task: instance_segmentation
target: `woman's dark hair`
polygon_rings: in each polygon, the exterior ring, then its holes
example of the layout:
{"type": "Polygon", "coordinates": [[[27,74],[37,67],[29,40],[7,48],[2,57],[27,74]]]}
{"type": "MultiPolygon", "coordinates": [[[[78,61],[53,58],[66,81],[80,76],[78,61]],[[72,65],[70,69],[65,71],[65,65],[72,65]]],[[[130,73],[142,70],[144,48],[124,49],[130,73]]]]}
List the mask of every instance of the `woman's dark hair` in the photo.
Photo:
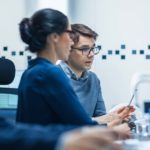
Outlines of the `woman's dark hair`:
{"type": "Polygon", "coordinates": [[[79,41],[79,36],[81,35],[89,37],[94,39],[95,41],[97,39],[98,35],[97,33],[87,26],[83,24],[72,24],[71,27],[74,34],[73,38],[72,39],[76,45],[79,41]]]}
{"type": "Polygon", "coordinates": [[[28,46],[27,49],[34,53],[34,52],[38,52],[42,50],[45,47],[46,43],[46,39],[49,34],[54,33],[60,34],[64,32],[67,29],[68,25],[68,18],[61,12],[57,10],[46,8],[48,9],[44,9],[40,10],[33,14],[34,15],[30,18],[25,18],[20,22],[19,27],[21,38],[28,46]]]}

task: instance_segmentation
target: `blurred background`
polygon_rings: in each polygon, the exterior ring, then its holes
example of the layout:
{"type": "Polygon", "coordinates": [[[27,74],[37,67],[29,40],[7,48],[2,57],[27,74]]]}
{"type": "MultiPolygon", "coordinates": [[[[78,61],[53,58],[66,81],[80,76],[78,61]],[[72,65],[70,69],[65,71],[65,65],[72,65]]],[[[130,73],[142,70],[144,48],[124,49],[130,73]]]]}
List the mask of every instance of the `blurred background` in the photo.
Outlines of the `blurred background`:
{"type": "MultiPolygon", "coordinates": [[[[95,60],[91,70],[95,72],[101,81],[102,92],[107,109],[108,110],[117,104],[122,103],[128,103],[135,89],[138,88],[134,100],[138,101],[139,106],[143,109],[144,104],[150,101],[150,36],[150,0],[0,0],[0,16],[1,20],[0,27],[0,57],[8,58],[14,61],[17,71],[14,82],[9,87],[17,87],[22,73],[27,66],[27,61],[33,57],[35,57],[28,52],[24,52],[25,46],[21,41],[19,36],[18,25],[22,18],[29,17],[37,10],[44,8],[52,8],[57,9],[65,13],[69,18],[71,23],[82,23],[87,25],[98,33],[99,37],[96,43],[101,46],[101,51],[95,58],[95,60]]],[[[4,100],[0,102],[1,107],[6,106],[16,106],[17,101],[11,97],[0,95],[4,100]]]]}

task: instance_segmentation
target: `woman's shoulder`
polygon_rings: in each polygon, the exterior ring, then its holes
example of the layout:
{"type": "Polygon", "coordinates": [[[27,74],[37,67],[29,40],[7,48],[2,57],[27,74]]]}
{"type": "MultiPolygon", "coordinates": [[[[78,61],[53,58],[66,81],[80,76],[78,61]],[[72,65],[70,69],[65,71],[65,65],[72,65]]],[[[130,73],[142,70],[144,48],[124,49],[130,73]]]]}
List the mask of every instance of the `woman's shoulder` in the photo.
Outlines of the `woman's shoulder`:
{"type": "Polygon", "coordinates": [[[50,65],[52,66],[48,66],[45,70],[45,73],[51,75],[60,75],[58,76],[63,75],[64,75],[64,73],[61,69],[60,67],[59,69],[59,67],[55,65],[50,65]]]}
{"type": "Polygon", "coordinates": [[[62,69],[55,65],[51,66],[50,66],[46,68],[44,73],[46,77],[50,79],[51,80],[53,80],[57,82],[64,82],[68,81],[68,79],[66,75],[62,70],[62,69]]]}
{"type": "Polygon", "coordinates": [[[33,79],[37,79],[46,80],[48,79],[53,80],[58,79],[63,77],[64,79],[64,72],[57,66],[47,61],[43,61],[43,60],[41,61],[37,63],[36,63],[27,69],[27,71],[25,71],[27,75],[28,74],[31,78],[31,76],[35,78],[33,79]]]}
{"type": "Polygon", "coordinates": [[[36,65],[32,67],[33,70],[41,73],[47,75],[51,75],[56,74],[54,75],[58,74],[61,74],[62,73],[61,69],[54,64],[53,64],[50,62],[46,60],[42,59],[36,64],[36,65]]]}

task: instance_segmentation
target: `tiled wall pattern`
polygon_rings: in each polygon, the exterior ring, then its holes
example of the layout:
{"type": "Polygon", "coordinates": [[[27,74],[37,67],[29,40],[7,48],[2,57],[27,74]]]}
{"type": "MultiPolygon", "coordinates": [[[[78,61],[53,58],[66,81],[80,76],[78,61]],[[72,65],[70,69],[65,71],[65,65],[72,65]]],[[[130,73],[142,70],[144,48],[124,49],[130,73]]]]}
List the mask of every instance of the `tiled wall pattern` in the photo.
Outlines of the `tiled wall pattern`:
{"type": "Polygon", "coordinates": [[[120,47],[120,49],[113,49],[103,50],[101,45],[101,50],[105,52],[102,52],[101,59],[104,60],[109,60],[110,57],[118,57],[122,60],[126,60],[128,59],[128,55],[130,55],[134,57],[135,58],[137,56],[142,55],[140,56],[144,58],[142,59],[150,60],[150,44],[149,46],[148,44],[146,49],[127,49],[127,45],[123,44],[121,44],[120,47]],[[130,53],[125,53],[128,51],[130,51],[130,53]]]}
{"type": "MultiPolygon", "coordinates": [[[[120,49],[111,49],[111,48],[107,50],[103,49],[103,46],[101,45],[100,44],[101,50],[102,55],[101,55],[100,59],[104,60],[108,60],[111,57],[118,57],[122,60],[124,60],[128,59],[128,57],[126,53],[126,51],[130,51],[130,56],[131,54],[134,58],[135,57],[139,55],[142,55],[140,56],[144,58],[142,59],[150,60],[150,45],[145,46],[148,48],[144,49],[129,49],[128,50],[127,45],[123,44],[120,44],[120,49]]],[[[9,58],[15,61],[16,63],[17,59],[21,58],[21,60],[24,59],[27,63],[27,61],[32,59],[34,56],[34,55],[27,51],[23,50],[10,50],[8,46],[3,46],[5,47],[0,48],[0,54],[2,58],[9,58]]],[[[24,70],[19,67],[17,67],[17,70],[24,70]]],[[[21,63],[24,64],[23,60],[21,63]]],[[[18,62],[17,61],[17,66],[18,66],[18,62]]]]}
{"type": "MultiPolygon", "coordinates": [[[[112,60],[109,58],[114,57],[119,58],[120,61],[128,61],[128,59],[136,59],[137,55],[139,59],[139,56],[143,58],[143,60],[149,61],[150,59],[150,45],[146,45],[146,48],[138,49],[129,49],[127,45],[125,44],[118,44],[120,45],[119,47],[121,48],[114,49],[110,48],[108,49],[104,49],[102,44],[101,46],[101,50],[99,56],[98,56],[101,61],[107,61],[112,60]]],[[[16,75],[14,80],[13,83],[10,84],[9,87],[13,87],[17,88],[21,77],[22,73],[27,66],[28,59],[29,60],[30,60],[36,56],[27,51],[23,50],[13,49],[9,49],[9,47],[7,46],[2,46],[4,47],[0,47],[0,57],[5,58],[11,59],[15,64],[16,68],[16,75]]],[[[1,101],[0,102],[0,107],[16,107],[17,103],[17,97],[12,95],[1,94],[0,97],[1,101]]]]}
{"type": "MultiPolygon", "coordinates": [[[[0,48],[0,54],[2,58],[8,58],[15,61],[13,62],[16,63],[17,59],[21,58],[22,59],[27,60],[31,60],[34,55],[27,51],[23,50],[17,50],[13,49],[15,50],[9,49],[9,47],[7,46],[3,46],[5,47],[0,48]]],[[[18,70],[23,70],[20,68],[20,67],[16,69],[18,70]]],[[[25,63],[23,61],[20,63],[25,63]]],[[[17,63],[18,65],[18,62],[17,63]]]]}

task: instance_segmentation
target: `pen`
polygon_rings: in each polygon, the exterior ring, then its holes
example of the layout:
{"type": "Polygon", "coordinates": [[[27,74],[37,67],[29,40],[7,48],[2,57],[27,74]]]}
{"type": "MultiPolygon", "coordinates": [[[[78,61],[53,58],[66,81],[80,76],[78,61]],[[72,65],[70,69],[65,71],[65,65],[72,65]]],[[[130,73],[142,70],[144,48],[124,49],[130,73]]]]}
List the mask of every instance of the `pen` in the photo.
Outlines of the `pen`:
{"type": "Polygon", "coordinates": [[[127,107],[131,107],[130,106],[134,97],[137,90],[136,88],[130,100],[128,105],[127,106],[127,107]]]}

